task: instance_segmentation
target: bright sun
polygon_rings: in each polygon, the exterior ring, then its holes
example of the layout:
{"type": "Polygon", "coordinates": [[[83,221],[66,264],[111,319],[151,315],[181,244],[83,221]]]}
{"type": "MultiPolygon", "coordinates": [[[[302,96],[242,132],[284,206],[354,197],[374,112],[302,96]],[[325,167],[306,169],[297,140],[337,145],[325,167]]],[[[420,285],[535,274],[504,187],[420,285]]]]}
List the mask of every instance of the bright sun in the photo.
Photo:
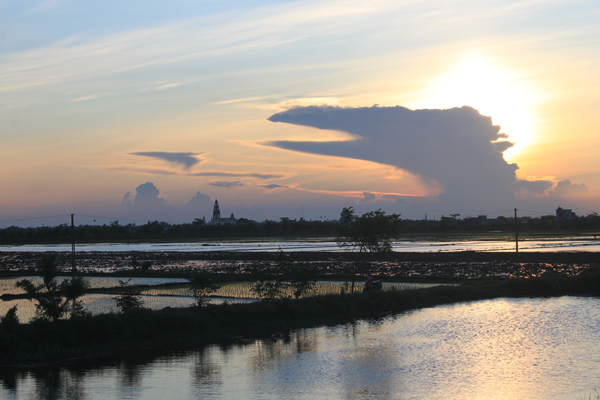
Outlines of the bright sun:
{"type": "Polygon", "coordinates": [[[419,99],[417,108],[449,108],[467,105],[477,109],[482,115],[491,116],[494,124],[501,126],[501,132],[506,133],[515,146],[504,153],[505,157],[508,161],[515,158],[533,143],[536,135],[535,110],[538,98],[532,89],[532,85],[527,83],[524,77],[513,71],[500,67],[487,57],[477,54],[471,54],[461,59],[450,71],[434,79],[431,84],[419,99]]]}

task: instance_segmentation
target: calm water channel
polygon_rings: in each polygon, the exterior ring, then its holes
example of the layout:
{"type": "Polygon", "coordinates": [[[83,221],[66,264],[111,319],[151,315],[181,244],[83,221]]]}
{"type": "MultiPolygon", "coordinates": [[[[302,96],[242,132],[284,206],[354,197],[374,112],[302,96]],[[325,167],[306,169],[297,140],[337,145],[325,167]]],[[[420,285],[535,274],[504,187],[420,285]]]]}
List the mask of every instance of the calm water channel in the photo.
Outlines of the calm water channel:
{"type": "MultiPolygon", "coordinates": [[[[76,244],[77,252],[128,252],[133,251],[166,252],[241,251],[306,251],[335,252],[340,250],[336,242],[316,241],[275,241],[267,242],[173,243],[142,243],[138,244],[116,243],[86,244],[76,244]]],[[[392,247],[394,251],[405,252],[447,252],[470,251],[514,251],[516,244],[512,241],[484,240],[460,240],[456,241],[399,241],[393,242],[392,247]]],[[[600,251],[600,239],[595,234],[588,237],[550,238],[546,240],[535,240],[519,241],[519,251],[600,251]]],[[[59,251],[66,252],[71,251],[71,244],[58,244],[54,245],[40,245],[0,246],[0,251],[10,252],[17,251],[59,251]]]]}
{"type": "Polygon", "coordinates": [[[458,304],[421,310],[378,321],[363,321],[351,324],[294,331],[289,338],[275,342],[256,341],[228,346],[211,345],[202,350],[95,365],[43,369],[19,372],[4,372],[0,394],[1,399],[309,399],[545,399],[579,399],[600,384],[600,299],[580,297],[563,297],[547,299],[502,299],[458,304]]]}

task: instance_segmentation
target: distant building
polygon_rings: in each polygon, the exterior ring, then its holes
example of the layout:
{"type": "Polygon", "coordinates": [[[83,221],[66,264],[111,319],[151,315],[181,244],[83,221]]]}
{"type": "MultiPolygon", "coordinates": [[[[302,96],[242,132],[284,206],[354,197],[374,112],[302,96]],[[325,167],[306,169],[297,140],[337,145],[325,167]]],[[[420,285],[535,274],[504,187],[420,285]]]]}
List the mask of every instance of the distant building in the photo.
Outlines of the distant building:
{"type": "Polygon", "coordinates": [[[234,225],[237,223],[237,219],[235,218],[233,213],[232,212],[229,218],[221,218],[220,213],[220,209],[219,204],[217,199],[216,199],[214,204],[213,211],[213,215],[211,220],[209,223],[213,225],[218,224],[230,224],[234,225]]]}
{"type": "Polygon", "coordinates": [[[563,208],[559,206],[556,210],[556,216],[557,228],[561,229],[560,228],[562,224],[576,217],[576,214],[571,210],[573,209],[563,209],[563,208]]]}

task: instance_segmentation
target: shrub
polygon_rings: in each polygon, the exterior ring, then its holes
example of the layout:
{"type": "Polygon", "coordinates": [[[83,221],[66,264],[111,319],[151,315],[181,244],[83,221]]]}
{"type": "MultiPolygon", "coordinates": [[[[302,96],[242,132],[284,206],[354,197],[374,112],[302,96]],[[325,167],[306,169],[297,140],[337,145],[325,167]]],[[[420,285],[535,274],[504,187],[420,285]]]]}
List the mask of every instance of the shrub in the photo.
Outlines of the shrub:
{"type": "Polygon", "coordinates": [[[17,314],[16,315],[17,310],[17,306],[14,306],[8,310],[4,317],[0,318],[0,325],[4,331],[8,333],[12,333],[19,324],[19,320],[17,314]]]}
{"type": "Polygon", "coordinates": [[[144,308],[142,299],[140,295],[141,291],[137,286],[129,286],[130,279],[125,281],[123,280],[119,280],[121,295],[114,297],[117,306],[121,313],[130,313],[137,310],[143,310],[144,308]]]}
{"type": "Polygon", "coordinates": [[[82,277],[74,276],[59,283],[55,280],[59,274],[57,260],[55,255],[48,255],[43,257],[37,266],[38,271],[44,282],[36,286],[29,279],[24,279],[17,282],[16,286],[23,289],[27,294],[37,301],[36,308],[38,314],[41,318],[55,321],[70,313],[79,314],[83,312],[83,306],[79,298],[84,295],[87,287],[87,283],[82,277]]]}
{"type": "Polygon", "coordinates": [[[218,287],[211,281],[208,273],[204,272],[196,272],[191,275],[189,279],[191,284],[190,287],[193,292],[194,297],[196,305],[200,307],[207,303],[207,301],[205,298],[215,291],[218,287]]]}

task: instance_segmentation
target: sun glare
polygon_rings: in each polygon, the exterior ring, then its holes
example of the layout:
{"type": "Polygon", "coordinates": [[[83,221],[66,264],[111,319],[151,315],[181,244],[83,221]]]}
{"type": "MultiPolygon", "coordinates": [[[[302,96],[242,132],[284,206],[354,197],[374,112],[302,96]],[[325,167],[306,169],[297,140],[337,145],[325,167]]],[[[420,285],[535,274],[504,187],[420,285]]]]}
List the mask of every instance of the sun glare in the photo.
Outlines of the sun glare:
{"type": "Polygon", "coordinates": [[[501,126],[501,132],[509,136],[508,140],[515,143],[514,147],[507,150],[504,154],[507,161],[513,159],[534,143],[536,134],[535,112],[537,97],[523,76],[514,71],[501,67],[485,56],[472,54],[463,58],[448,72],[434,79],[430,86],[423,92],[416,104],[410,104],[415,108],[443,108],[460,107],[464,105],[470,106],[476,109],[483,115],[490,116],[494,124],[501,126]]]}

